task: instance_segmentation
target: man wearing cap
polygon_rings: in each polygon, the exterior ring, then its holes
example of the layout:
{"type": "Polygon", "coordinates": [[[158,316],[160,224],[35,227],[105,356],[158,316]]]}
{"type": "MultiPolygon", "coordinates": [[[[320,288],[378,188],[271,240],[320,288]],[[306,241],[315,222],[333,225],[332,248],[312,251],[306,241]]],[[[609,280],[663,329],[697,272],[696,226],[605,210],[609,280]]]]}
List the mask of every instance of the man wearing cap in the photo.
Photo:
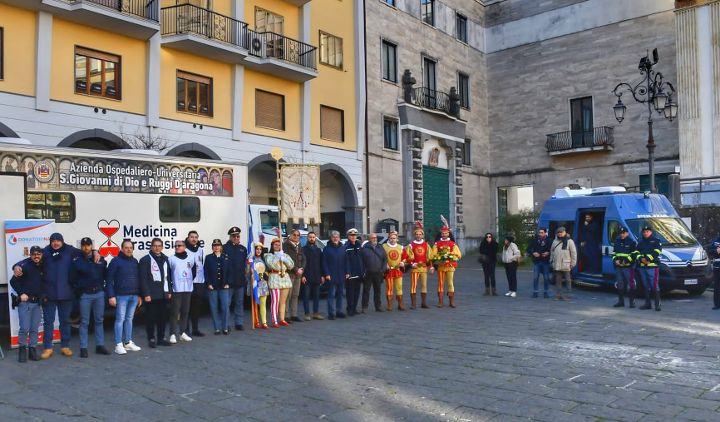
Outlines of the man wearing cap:
{"type": "Polygon", "coordinates": [[[163,346],[171,345],[165,338],[165,330],[168,317],[168,305],[172,297],[172,281],[168,258],[163,252],[163,241],[159,238],[153,238],[151,242],[151,249],[149,254],[141,258],[139,262],[140,290],[144,299],[146,332],[150,349],[158,345],[163,346]]]}
{"type": "Polygon", "coordinates": [[[289,275],[292,282],[292,289],[286,300],[286,307],[291,321],[298,322],[302,321],[298,316],[298,301],[302,279],[306,262],[303,250],[300,241],[300,231],[293,228],[290,232],[290,237],[282,243],[283,252],[289,256],[295,264],[293,268],[289,270],[289,275]]]}
{"type": "Polygon", "coordinates": [[[42,261],[43,255],[43,249],[33,245],[30,249],[30,257],[16,264],[23,269],[23,274],[19,276],[13,276],[10,281],[10,285],[17,295],[19,304],[17,304],[19,324],[18,338],[19,352],[18,362],[26,362],[28,358],[33,361],[39,360],[36,350],[41,313],[41,305],[45,296],[45,273],[42,261]]]}
{"type": "Polygon", "coordinates": [[[397,231],[391,231],[388,235],[388,240],[383,246],[386,254],[387,260],[385,275],[387,304],[387,312],[392,310],[393,292],[394,290],[398,305],[398,310],[404,311],[402,283],[403,277],[404,261],[405,259],[403,246],[398,243],[398,235],[397,231]]]}
{"type": "Polygon", "coordinates": [[[569,294],[572,288],[572,283],[571,272],[577,263],[577,250],[574,242],[571,237],[566,231],[565,227],[561,226],[556,229],[556,237],[551,245],[550,258],[550,262],[553,272],[556,284],[556,291],[555,300],[563,301],[569,299],[569,294]],[[563,281],[566,285],[565,290],[563,287],[563,281]]]}
{"type": "Polygon", "coordinates": [[[378,242],[378,235],[372,232],[368,237],[368,242],[364,244],[362,251],[364,274],[363,279],[362,302],[362,311],[364,312],[368,309],[369,303],[370,288],[372,287],[373,293],[373,301],[376,312],[382,312],[381,297],[380,291],[384,273],[387,266],[387,256],[383,247],[378,242]]]}
{"type": "Polygon", "coordinates": [[[635,241],[629,236],[629,232],[625,227],[621,227],[618,236],[615,240],[613,249],[612,260],[615,268],[616,282],[616,287],[618,295],[618,301],[613,307],[624,307],[624,295],[626,291],[629,299],[629,307],[634,309],[634,288],[635,290],[633,272],[634,252],[637,245],[635,241]]]}
{"type": "Polygon", "coordinates": [[[638,308],[642,310],[647,310],[652,308],[651,303],[651,291],[654,298],[655,310],[660,312],[659,275],[659,258],[662,251],[662,247],[660,241],[654,236],[652,227],[646,224],[642,229],[642,236],[637,245],[634,253],[634,257],[640,277],[643,283],[645,294],[645,304],[638,308]]]}
{"type": "Polygon", "coordinates": [[[421,308],[429,308],[426,301],[427,295],[427,271],[434,272],[434,268],[432,265],[430,245],[424,239],[424,230],[421,222],[417,220],[414,232],[415,239],[405,248],[406,262],[410,266],[411,280],[410,295],[411,293],[411,309],[416,309],[416,293],[418,281],[420,281],[421,295],[421,308]]]}
{"type": "Polygon", "coordinates": [[[187,254],[192,257],[195,262],[193,273],[193,289],[191,297],[189,313],[189,321],[188,326],[183,328],[187,331],[190,331],[190,324],[192,327],[192,336],[197,337],[202,337],[205,335],[199,329],[199,320],[203,305],[206,300],[206,293],[203,268],[205,255],[203,246],[199,239],[199,235],[197,231],[191,229],[185,241],[186,249],[187,254]]]}
{"type": "Polygon", "coordinates": [[[358,231],[354,227],[347,231],[348,240],[345,244],[346,273],[346,292],[347,310],[348,316],[353,316],[357,314],[357,306],[360,294],[360,289],[362,282],[362,276],[364,273],[363,262],[361,252],[361,243],[358,237],[358,231]]]}
{"type": "Polygon", "coordinates": [[[454,274],[458,262],[462,256],[458,246],[452,239],[449,226],[446,224],[441,227],[439,240],[435,242],[432,251],[432,256],[433,260],[438,266],[438,307],[443,307],[444,288],[446,283],[450,305],[453,309],[455,306],[454,274]]]}
{"type": "Polygon", "coordinates": [[[229,295],[230,283],[232,279],[231,264],[229,257],[223,251],[223,245],[220,239],[214,239],[212,243],[212,249],[213,253],[206,256],[204,262],[204,277],[207,289],[214,330],[214,335],[219,335],[221,331],[226,336],[229,332],[229,295]]]}
{"type": "Polygon", "coordinates": [[[84,256],[75,258],[71,265],[71,271],[70,282],[79,295],[81,320],[79,329],[80,345],[80,358],[88,358],[88,328],[92,312],[94,318],[95,350],[97,354],[109,355],[108,351],[104,345],[104,328],[103,324],[105,308],[105,278],[107,265],[104,259],[96,263],[93,254],[93,243],[90,238],[86,237],[81,240],[81,250],[84,256]]]}
{"type": "Polygon", "coordinates": [[[228,231],[229,238],[223,247],[223,251],[228,257],[230,261],[230,284],[233,307],[234,325],[236,330],[243,331],[244,303],[245,291],[247,284],[246,270],[247,266],[248,252],[247,247],[241,244],[241,231],[239,227],[233,226],[228,231]]]}

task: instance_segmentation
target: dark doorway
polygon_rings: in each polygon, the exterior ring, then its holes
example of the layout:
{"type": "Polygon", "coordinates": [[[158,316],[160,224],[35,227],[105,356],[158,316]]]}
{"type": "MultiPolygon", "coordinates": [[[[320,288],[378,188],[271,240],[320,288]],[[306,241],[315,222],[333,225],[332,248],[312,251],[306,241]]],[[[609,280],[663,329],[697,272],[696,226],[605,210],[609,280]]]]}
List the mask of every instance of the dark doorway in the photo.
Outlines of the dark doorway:
{"type": "Polygon", "coordinates": [[[602,243],[605,209],[585,209],[578,212],[577,232],[578,254],[578,272],[594,275],[602,275],[602,255],[601,251],[602,243]]]}

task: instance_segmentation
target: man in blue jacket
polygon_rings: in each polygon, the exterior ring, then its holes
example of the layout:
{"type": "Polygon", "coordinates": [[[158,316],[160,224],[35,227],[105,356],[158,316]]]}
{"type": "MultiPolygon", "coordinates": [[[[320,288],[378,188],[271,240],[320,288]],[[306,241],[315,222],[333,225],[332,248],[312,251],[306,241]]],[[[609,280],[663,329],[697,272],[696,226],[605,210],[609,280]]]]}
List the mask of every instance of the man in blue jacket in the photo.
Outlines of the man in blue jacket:
{"type": "Polygon", "coordinates": [[[303,254],[305,257],[305,267],[302,278],[303,288],[303,293],[304,317],[305,321],[309,321],[313,319],[320,320],[325,319],[319,312],[319,308],[320,286],[324,281],[322,265],[322,251],[317,245],[317,240],[315,232],[309,232],[307,236],[307,242],[303,249],[303,254]],[[310,302],[312,297],[312,313],[311,315],[310,302]]]}
{"type": "Polygon", "coordinates": [[[717,310],[720,309],[720,236],[711,244],[711,254],[710,254],[713,258],[714,280],[714,292],[713,297],[714,303],[713,310],[717,310]]]}
{"type": "Polygon", "coordinates": [[[322,262],[325,281],[329,283],[328,294],[328,319],[333,320],[336,318],[345,318],[345,314],[341,312],[342,308],[343,289],[345,280],[347,273],[346,268],[345,249],[340,241],[340,233],[334,230],[330,232],[330,241],[323,250],[322,262]]]}
{"type": "Polygon", "coordinates": [[[10,285],[17,295],[18,301],[18,309],[19,329],[18,333],[19,355],[18,362],[26,362],[28,358],[33,361],[39,360],[36,349],[41,312],[41,305],[45,297],[45,274],[42,261],[43,249],[33,245],[30,249],[30,257],[16,264],[23,269],[23,274],[19,276],[13,276],[10,281],[10,285]]]}
{"type": "Polygon", "coordinates": [[[659,277],[659,265],[660,261],[659,257],[662,251],[662,247],[660,241],[654,236],[652,227],[647,225],[642,228],[642,237],[638,243],[634,255],[634,259],[638,266],[638,271],[642,280],[645,291],[645,304],[638,309],[644,310],[651,309],[651,291],[654,297],[655,310],[660,312],[659,277]]]}
{"type": "Polygon", "coordinates": [[[549,298],[549,287],[551,270],[550,259],[550,249],[553,239],[549,239],[545,228],[539,228],[536,235],[530,243],[528,251],[532,258],[533,264],[533,298],[537,298],[539,293],[539,278],[542,273],[544,285],[544,298],[549,298]]]}
{"type": "Polygon", "coordinates": [[[133,319],[136,307],[141,306],[139,267],[139,262],[133,257],[134,245],[129,239],[124,239],[121,245],[121,253],[109,263],[107,274],[107,295],[111,306],[116,307],[114,330],[116,346],[115,353],[123,355],[130,351],[138,351],[142,350],[133,341],[132,335],[133,325],[133,319]]]}
{"type": "Polygon", "coordinates": [[[241,232],[240,228],[233,226],[228,231],[229,240],[224,244],[223,251],[230,259],[231,275],[231,281],[230,286],[232,290],[232,301],[234,308],[233,312],[235,329],[239,331],[243,330],[244,305],[245,291],[247,283],[246,274],[248,251],[246,247],[240,243],[241,237],[241,232]]]}
{"type": "Polygon", "coordinates": [[[614,243],[612,259],[615,268],[616,280],[616,287],[618,295],[618,301],[613,307],[624,307],[624,293],[627,291],[629,298],[629,307],[634,309],[634,287],[633,283],[634,259],[634,254],[637,244],[629,235],[628,231],[625,227],[621,227],[617,238],[614,243]]]}
{"type": "Polygon", "coordinates": [[[71,273],[70,282],[79,295],[81,319],[79,330],[80,344],[80,358],[88,358],[88,330],[91,314],[94,316],[94,322],[96,353],[106,355],[110,354],[104,345],[104,325],[105,298],[104,289],[105,285],[106,261],[102,259],[96,263],[93,256],[93,243],[90,238],[86,237],[81,240],[81,250],[84,256],[75,258],[71,265],[71,273]]]}
{"type": "Polygon", "coordinates": [[[373,291],[373,304],[377,312],[382,312],[381,299],[381,286],[387,266],[387,255],[382,246],[378,242],[378,237],[376,233],[371,233],[368,238],[368,242],[362,248],[363,266],[365,273],[363,279],[362,302],[362,313],[366,311],[369,305],[370,288],[372,287],[373,291]]]}
{"type": "Polygon", "coordinates": [[[348,240],[345,244],[345,248],[346,270],[347,274],[346,281],[346,292],[347,310],[348,316],[353,316],[357,314],[357,306],[360,294],[360,288],[362,284],[362,278],[364,271],[361,250],[361,243],[358,237],[358,231],[354,227],[347,231],[348,240]]]}

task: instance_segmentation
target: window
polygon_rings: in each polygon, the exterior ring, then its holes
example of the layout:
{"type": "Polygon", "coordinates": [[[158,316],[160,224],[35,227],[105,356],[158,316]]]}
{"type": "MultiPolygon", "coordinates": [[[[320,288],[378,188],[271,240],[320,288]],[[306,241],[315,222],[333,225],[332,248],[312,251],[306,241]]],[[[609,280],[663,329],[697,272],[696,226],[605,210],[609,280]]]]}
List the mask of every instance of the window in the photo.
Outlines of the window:
{"type": "Polygon", "coordinates": [[[382,69],[382,78],[385,80],[397,83],[398,82],[397,67],[397,46],[387,41],[383,40],[382,43],[381,53],[382,69]]]}
{"type": "Polygon", "coordinates": [[[256,89],[255,96],[255,126],[284,131],[285,129],[285,119],[284,96],[282,95],[256,89]]]}
{"type": "Polygon", "coordinates": [[[570,100],[571,112],[571,121],[572,143],[573,148],[586,147],[593,146],[594,142],[593,135],[593,108],[592,97],[585,97],[570,100]]]}
{"type": "MultiPolygon", "coordinates": [[[[655,173],[655,182],[657,193],[665,195],[669,195],[670,184],[669,177],[672,173],[655,173]]],[[[640,190],[644,192],[646,191],[650,191],[650,179],[649,175],[645,174],[639,176],[639,180],[640,190]]]]}
{"type": "Polygon", "coordinates": [[[261,8],[257,7],[255,9],[255,30],[258,32],[272,32],[280,35],[284,34],[284,17],[261,8]]]}
{"type": "Polygon", "coordinates": [[[467,18],[459,13],[456,16],[456,38],[460,41],[466,43],[468,39],[468,35],[467,18]]]}
{"type": "Polygon", "coordinates": [[[420,0],[421,4],[421,17],[422,21],[430,25],[434,26],[434,0],[420,0]]]}
{"type": "Polygon", "coordinates": [[[343,110],[321,105],[320,108],[320,135],[322,139],[338,142],[344,142],[344,114],[343,110]]]}
{"type": "Polygon", "coordinates": [[[398,121],[392,118],[384,117],[383,120],[383,126],[384,148],[393,150],[398,151],[398,121]]]}
{"type": "Polygon", "coordinates": [[[619,236],[619,231],[621,227],[621,225],[618,221],[614,220],[608,220],[607,225],[607,238],[608,242],[612,245],[617,237],[619,236]]]}
{"type": "Polygon", "coordinates": [[[121,100],[120,85],[120,57],[115,55],[105,53],[80,47],[75,47],[75,92],[81,94],[97,96],[121,100]]]}
{"type": "Polygon", "coordinates": [[[470,139],[465,139],[465,141],[461,146],[461,151],[462,165],[468,166],[472,166],[471,157],[471,143],[470,139]]]}
{"type": "Polygon", "coordinates": [[[33,192],[26,195],[26,218],[31,219],[54,219],[58,223],[70,223],[75,221],[76,212],[74,195],[70,193],[57,193],[33,192]]]}
{"type": "Polygon", "coordinates": [[[197,197],[189,196],[185,197],[181,196],[161,196],[159,199],[159,216],[161,222],[196,222],[200,221],[200,199],[197,197]]]}
{"type": "Polygon", "coordinates": [[[208,116],[212,116],[212,79],[207,77],[184,72],[178,70],[176,78],[177,84],[177,111],[184,112],[208,116]]]}
{"type": "Polygon", "coordinates": [[[337,37],[320,31],[320,63],[325,64],[340,69],[343,67],[343,51],[342,38],[337,37]]]}
{"type": "Polygon", "coordinates": [[[396,6],[395,4],[395,0],[380,0],[387,4],[394,7],[396,6]]]}
{"type": "Polygon", "coordinates": [[[458,94],[460,98],[460,106],[466,109],[470,109],[469,88],[469,75],[459,72],[458,75],[458,94]]]}
{"type": "Polygon", "coordinates": [[[4,28],[0,27],[0,80],[4,80],[4,28]]]}

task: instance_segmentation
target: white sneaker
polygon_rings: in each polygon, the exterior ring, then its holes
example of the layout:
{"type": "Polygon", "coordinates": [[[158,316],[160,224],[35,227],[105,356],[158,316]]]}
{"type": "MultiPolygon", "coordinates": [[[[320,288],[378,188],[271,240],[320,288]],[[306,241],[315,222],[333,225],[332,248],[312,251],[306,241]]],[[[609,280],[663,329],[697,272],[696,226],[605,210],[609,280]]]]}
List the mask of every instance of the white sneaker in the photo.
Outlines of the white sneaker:
{"type": "Polygon", "coordinates": [[[141,348],[135,344],[134,343],[132,340],[124,345],[125,350],[130,351],[136,352],[141,350],[141,348]]]}
{"type": "Polygon", "coordinates": [[[127,352],[125,348],[122,343],[117,343],[115,347],[114,351],[116,354],[121,355],[127,354],[127,352]]]}
{"type": "Polygon", "coordinates": [[[192,338],[185,333],[182,333],[180,337],[180,340],[183,341],[188,342],[192,341],[192,338]]]}
{"type": "Polygon", "coordinates": [[[515,298],[517,296],[516,292],[510,292],[510,297],[515,298]]]}
{"type": "Polygon", "coordinates": [[[505,293],[505,296],[511,296],[512,292],[508,291],[509,292],[505,293]]]}
{"type": "Polygon", "coordinates": [[[169,343],[174,344],[178,343],[177,342],[177,340],[175,334],[172,334],[169,339],[169,343]]]}

